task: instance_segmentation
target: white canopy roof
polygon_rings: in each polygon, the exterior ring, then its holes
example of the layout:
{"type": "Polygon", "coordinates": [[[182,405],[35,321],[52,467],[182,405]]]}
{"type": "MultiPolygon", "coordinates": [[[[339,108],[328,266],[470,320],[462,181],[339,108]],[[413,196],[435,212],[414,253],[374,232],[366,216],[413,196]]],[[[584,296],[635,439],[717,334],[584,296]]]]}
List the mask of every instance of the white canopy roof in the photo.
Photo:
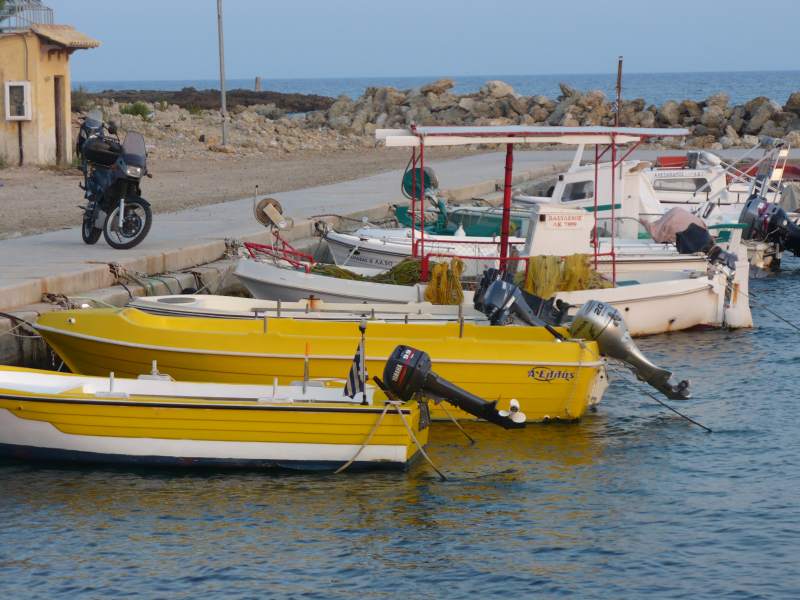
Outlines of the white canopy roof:
{"type": "Polygon", "coordinates": [[[405,129],[376,129],[376,139],[384,141],[386,147],[414,147],[420,145],[420,138],[424,139],[425,146],[444,146],[478,144],[538,144],[551,143],[571,145],[584,144],[624,144],[656,137],[675,137],[689,135],[689,130],[684,128],[645,128],[593,126],[583,127],[538,126],[511,125],[503,126],[415,126],[405,129]]]}

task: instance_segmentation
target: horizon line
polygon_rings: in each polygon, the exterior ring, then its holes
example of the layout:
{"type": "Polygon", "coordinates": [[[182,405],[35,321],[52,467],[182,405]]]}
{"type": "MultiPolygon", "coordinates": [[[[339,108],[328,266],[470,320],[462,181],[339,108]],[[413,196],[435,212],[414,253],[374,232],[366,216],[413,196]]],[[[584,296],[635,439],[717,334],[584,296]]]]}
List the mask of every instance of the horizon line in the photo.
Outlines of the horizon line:
{"type": "MultiPolygon", "coordinates": [[[[305,77],[276,77],[268,78],[261,75],[262,79],[291,81],[314,80],[371,79],[393,79],[444,78],[473,78],[492,77],[496,78],[509,77],[535,77],[605,75],[615,78],[617,73],[607,72],[585,72],[583,73],[534,73],[474,74],[431,74],[409,75],[352,75],[305,77]]],[[[625,75],[664,75],[736,73],[784,73],[795,72],[800,73],[800,69],[749,69],[747,70],[710,70],[688,71],[634,71],[623,73],[623,81],[625,75]]],[[[74,82],[83,83],[126,82],[165,82],[188,81],[218,81],[220,77],[193,77],[189,78],[157,79],[75,79],[74,82]]],[[[257,75],[250,75],[246,77],[226,77],[226,81],[254,79],[257,75]]]]}

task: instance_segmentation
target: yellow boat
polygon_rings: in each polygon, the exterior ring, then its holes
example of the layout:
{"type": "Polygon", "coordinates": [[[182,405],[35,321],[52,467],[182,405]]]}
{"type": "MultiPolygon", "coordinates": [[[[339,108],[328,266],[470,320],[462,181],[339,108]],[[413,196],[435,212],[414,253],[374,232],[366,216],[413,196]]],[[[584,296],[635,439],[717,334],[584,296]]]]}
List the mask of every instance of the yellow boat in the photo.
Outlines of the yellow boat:
{"type": "MultiPolygon", "coordinates": [[[[73,372],[103,376],[112,371],[124,376],[134,376],[147,370],[154,359],[162,371],[180,380],[270,384],[276,376],[281,384],[302,379],[306,355],[309,375],[315,378],[336,378],[347,372],[360,339],[359,323],[302,321],[285,318],[269,318],[261,321],[159,316],[130,308],[77,310],[42,314],[35,327],[73,372]]],[[[370,322],[366,332],[366,363],[369,375],[379,375],[397,343],[406,343],[429,353],[437,373],[459,387],[489,401],[498,400],[497,408],[507,411],[513,398],[530,421],[579,419],[592,405],[598,403],[607,385],[605,371],[596,342],[555,341],[550,332],[538,327],[492,327],[469,324],[403,324],[370,322]]],[[[447,418],[439,407],[432,408],[433,418],[447,418]]],[[[453,412],[461,418],[474,418],[460,411],[453,412]]]]}
{"type": "Polygon", "coordinates": [[[342,395],[342,385],[309,381],[305,389],[300,385],[239,385],[172,381],[160,374],[137,379],[86,376],[0,366],[0,455],[22,459],[93,462],[122,464],[264,468],[271,467],[308,470],[334,470],[352,461],[348,468],[405,467],[421,453],[429,435],[427,403],[415,401],[387,403],[384,394],[368,385],[365,404],[342,395]]]}

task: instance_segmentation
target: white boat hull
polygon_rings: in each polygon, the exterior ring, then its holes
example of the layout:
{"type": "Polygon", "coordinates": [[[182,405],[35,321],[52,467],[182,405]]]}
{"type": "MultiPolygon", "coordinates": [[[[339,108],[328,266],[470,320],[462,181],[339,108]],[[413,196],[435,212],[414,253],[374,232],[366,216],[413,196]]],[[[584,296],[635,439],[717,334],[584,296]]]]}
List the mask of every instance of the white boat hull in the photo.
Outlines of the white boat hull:
{"type": "MultiPolygon", "coordinates": [[[[724,272],[718,271],[710,277],[703,275],[691,278],[685,276],[669,279],[666,272],[661,273],[662,279],[633,285],[626,285],[615,288],[558,293],[557,297],[578,306],[590,299],[608,302],[620,310],[632,335],[637,336],[656,334],[702,326],[739,328],[752,326],[747,284],[749,269],[748,262],[740,260],[735,275],[732,293],[726,294],[727,278],[724,272]]],[[[319,294],[321,290],[347,289],[352,282],[321,275],[294,272],[269,264],[243,260],[237,268],[236,273],[255,296],[269,300],[288,299],[280,296],[288,287],[274,280],[293,277],[291,290],[296,300],[319,294]]],[[[421,284],[411,287],[395,285],[357,282],[363,284],[357,291],[350,286],[346,301],[353,301],[353,294],[362,294],[357,298],[380,310],[380,303],[415,301],[424,296],[425,285],[421,284]]],[[[472,310],[472,292],[465,292],[465,304],[472,310]]],[[[325,299],[335,303],[339,296],[337,292],[331,292],[325,299]]]]}

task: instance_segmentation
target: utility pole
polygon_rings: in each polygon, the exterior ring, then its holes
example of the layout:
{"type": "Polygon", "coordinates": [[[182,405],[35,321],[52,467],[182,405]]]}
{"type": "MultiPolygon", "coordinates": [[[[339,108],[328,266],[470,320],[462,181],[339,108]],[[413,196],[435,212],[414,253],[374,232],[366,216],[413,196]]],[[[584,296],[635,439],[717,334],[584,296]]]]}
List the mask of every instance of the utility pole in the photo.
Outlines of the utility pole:
{"type": "Polygon", "coordinates": [[[220,77],[221,101],[222,129],[222,144],[227,145],[228,139],[227,132],[228,118],[226,98],[225,73],[224,54],[223,12],[222,0],[217,0],[218,26],[218,37],[219,55],[220,77]]]}
{"type": "Polygon", "coordinates": [[[618,56],[618,64],[616,88],[616,100],[615,123],[617,127],[620,125],[620,115],[622,99],[622,78],[623,60],[623,56],[618,56]]]}

